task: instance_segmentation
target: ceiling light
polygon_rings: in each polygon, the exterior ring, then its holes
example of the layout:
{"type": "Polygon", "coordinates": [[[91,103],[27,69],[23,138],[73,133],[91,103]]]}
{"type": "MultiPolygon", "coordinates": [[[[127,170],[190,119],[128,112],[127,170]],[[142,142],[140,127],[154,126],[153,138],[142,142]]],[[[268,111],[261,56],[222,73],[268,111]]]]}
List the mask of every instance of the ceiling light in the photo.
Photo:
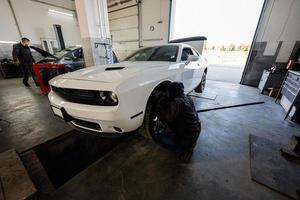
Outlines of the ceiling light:
{"type": "Polygon", "coordinates": [[[0,43],[12,44],[16,44],[18,42],[14,41],[0,41],[0,43]]]}
{"type": "Polygon", "coordinates": [[[55,10],[49,9],[48,8],[48,12],[59,14],[60,14],[73,17],[73,14],[63,12],[55,10]]]}

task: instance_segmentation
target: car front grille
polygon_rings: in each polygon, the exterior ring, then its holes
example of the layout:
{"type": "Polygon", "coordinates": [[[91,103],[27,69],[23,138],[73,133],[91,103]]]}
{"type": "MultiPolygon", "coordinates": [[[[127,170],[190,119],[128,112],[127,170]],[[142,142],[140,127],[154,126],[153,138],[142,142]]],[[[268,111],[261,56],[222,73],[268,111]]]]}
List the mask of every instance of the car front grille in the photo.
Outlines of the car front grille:
{"type": "Polygon", "coordinates": [[[74,103],[86,104],[91,105],[102,105],[101,99],[99,93],[99,91],[93,90],[72,89],[66,88],[61,88],[53,86],[51,86],[53,92],[54,92],[59,96],[67,101],[74,103]]]}

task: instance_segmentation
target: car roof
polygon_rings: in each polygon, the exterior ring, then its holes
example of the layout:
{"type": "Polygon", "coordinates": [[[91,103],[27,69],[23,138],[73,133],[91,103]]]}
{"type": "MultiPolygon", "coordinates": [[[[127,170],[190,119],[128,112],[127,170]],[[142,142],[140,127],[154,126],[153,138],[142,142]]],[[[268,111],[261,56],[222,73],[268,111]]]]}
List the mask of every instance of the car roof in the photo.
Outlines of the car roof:
{"type": "Polygon", "coordinates": [[[167,46],[173,46],[184,47],[188,47],[193,48],[193,47],[187,44],[183,43],[167,43],[163,44],[160,44],[148,46],[141,47],[143,48],[152,47],[167,46]]]}

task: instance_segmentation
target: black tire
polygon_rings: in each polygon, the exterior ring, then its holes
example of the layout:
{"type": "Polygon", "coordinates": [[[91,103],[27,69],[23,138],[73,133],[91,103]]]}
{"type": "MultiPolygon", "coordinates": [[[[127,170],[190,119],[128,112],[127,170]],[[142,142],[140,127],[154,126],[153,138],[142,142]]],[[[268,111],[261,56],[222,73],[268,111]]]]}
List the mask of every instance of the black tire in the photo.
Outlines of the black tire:
{"type": "Polygon", "coordinates": [[[156,106],[159,100],[162,95],[162,92],[160,91],[154,91],[154,92],[151,96],[147,104],[145,113],[144,118],[143,124],[138,131],[144,137],[148,139],[152,139],[152,136],[158,132],[156,131],[159,131],[165,128],[165,127],[158,119],[155,112],[156,110],[156,106]]]}
{"type": "Polygon", "coordinates": [[[73,72],[72,68],[68,67],[65,68],[65,69],[67,73],[73,72]]]}
{"type": "Polygon", "coordinates": [[[206,69],[203,73],[201,80],[201,81],[197,87],[195,88],[195,92],[198,93],[203,93],[205,88],[206,82],[206,78],[207,72],[206,69]]]}

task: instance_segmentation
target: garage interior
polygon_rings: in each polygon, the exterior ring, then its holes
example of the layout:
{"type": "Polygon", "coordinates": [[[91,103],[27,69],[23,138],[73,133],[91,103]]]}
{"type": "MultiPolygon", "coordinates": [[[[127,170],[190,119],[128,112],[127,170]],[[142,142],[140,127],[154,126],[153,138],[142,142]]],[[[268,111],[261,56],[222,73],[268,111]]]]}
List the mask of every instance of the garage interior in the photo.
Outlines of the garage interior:
{"type": "MultiPolygon", "coordinates": [[[[0,58],[1,62],[0,75],[0,200],[37,199],[63,199],[67,200],[84,199],[272,199],[300,199],[300,119],[300,67],[300,28],[298,24],[300,5],[300,0],[265,0],[240,84],[211,80],[206,80],[206,88],[202,94],[190,93],[201,121],[202,129],[192,156],[188,163],[183,163],[172,153],[151,140],[142,136],[136,131],[122,134],[118,137],[106,137],[89,134],[77,130],[53,114],[47,95],[47,87],[36,87],[30,78],[31,87],[27,88],[22,83],[22,71],[12,59],[13,45],[19,42],[22,37],[29,37],[31,45],[42,49],[52,54],[67,47],[82,48],[84,67],[114,63],[113,54],[121,61],[141,47],[169,43],[172,26],[172,9],[178,0],[19,0],[0,0],[0,58]]],[[[38,52],[32,51],[35,61],[42,59],[38,52]]],[[[76,58],[79,64],[80,57],[76,58]]]]}

